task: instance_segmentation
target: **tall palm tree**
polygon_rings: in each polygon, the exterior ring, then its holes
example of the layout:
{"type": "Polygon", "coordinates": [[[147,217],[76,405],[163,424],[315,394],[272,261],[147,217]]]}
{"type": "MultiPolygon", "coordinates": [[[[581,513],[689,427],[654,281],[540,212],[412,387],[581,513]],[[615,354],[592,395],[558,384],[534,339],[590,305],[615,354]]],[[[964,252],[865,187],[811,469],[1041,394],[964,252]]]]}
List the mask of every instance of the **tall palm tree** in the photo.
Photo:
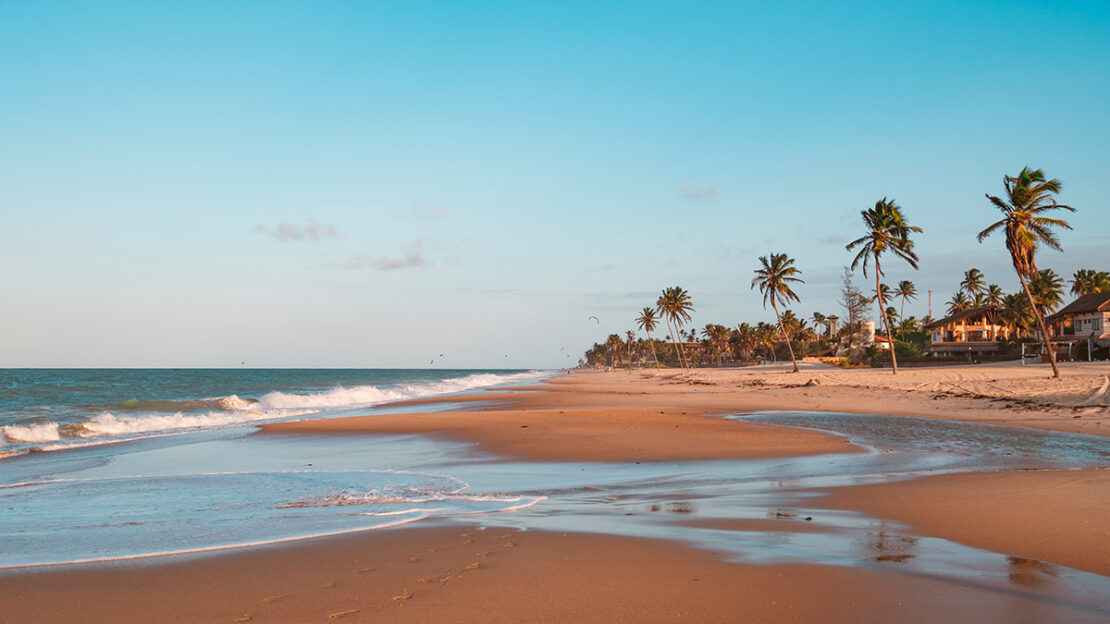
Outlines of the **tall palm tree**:
{"type": "Polygon", "coordinates": [[[654,342],[651,336],[651,332],[657,328],[657,318],[655,309],[648,307],[644,307],[636,320],[637,327],[645,331],[652,348],[653,358],[657,366],[658,360],[654,342]]]}
{"type": "Polygon", "coordinates": [[[1042,170],[1024,167],[1017,176],[1004,176],[1005,199],[987,194],[987,198],[1003,213],[1004,217],[980,232],[977,237],[980,242],[1000,228],[1004,228],[1006,248],[1010,254],[1013,266],[1035,316],[1037,324],[1042,334],[1044,349],[1048,351],[1054,378],[1061,377],[1044,318],[1035,304],[1028,282],[1038,271],[1034,257],[1039,246],[1044,245],[1056,250],[1063,251],[1052,228],[1072,229],[1065,220],[1043,216],[1049,212],[1059,209],[1075,212],[1073,207],[1057,203],[1054,196],[1061,188],[1061,182],[1055,179],[1047,180],[1042,170]]]}
{"type": "Polygon", "coordinates": [[[983,273],[978,268],[972,268],[964,273],[964,278],[960,283],[961,289],[967,293],[970,298],[978,302],[981,294],[985,292],[985,282],[983,273]]]}
{"type": "Polygon", "coordinates": [[[694,309],[690,298],[686,290],[678,286],[663,290],[661,295],[657,301],[657,310],[665,317],[669,328],[673,325],[674,329],[671,335],[680,363],[684,367],[688,366],[684,351],[678,341],[682,339],[681,331],[683,324],[691,319],[690,313],[694,309]]]}
{"type": "Polygon", "coordinates": [[[1073,275],[1071,293],[1077,296],[1103,292],[1110,292],[1110,274],[1106,271],[1098,271],[1090,269],[1079,269],[1073,275]]]}
{"type": "Polygon", "coordinates": [[[887,337],[890,342],[893,374],[897,374],[897,363],[890,321],[886,313],[880,281],[883,274],[880,262],[881,255],[889,251],[907,262],[914,269],[918,269],[918,258],[913,249],[913,243],[909,237],[910,233],[923,231],[918,227],[909,225],[902,213],[901,208],[884,197],[871,209],[860,211],[868,233],[845,246],[849,251],[858,246],[861,247],[850,266],[854,270],[862,261],[865,278],[867,274],[869,260],[874,259],[875,271],[876,295],[878,299],[878,306],[886,328],[887,337]]]}
{"type": "Polygon", "coordinates": [[[907,300],[916,299],[916,288],[912,281],[906,280],[901,280],[897,286],[894,295],[901,298],[902,300],[899,316],[904,318],[904,307],[907,301],[907,300]]]}
{"type": "Polygon", "coordinates": [[[947,314],[950,315],[967,310],[973,307],[972,303],[968,298],[964,290],[957,290],[947,304],[947,314]]]}
{"type": "Polygon", "coordinates": [[[628,366],[629,372],[631,372],[633,359],[632,358],[632,348],[635,337],[635,332],[632,330],[627,330],[626,332],[628,355],[628,366]]]}
{"type": "Polygon", "coordinates": [[[762,266],[754,271],[756,275],[751,284],[751,288],[758,287],[763,297],[764,308],[770,303],[776,315],[782,337],[786,341],[795,373],[799,371],[790,340],[777,307],[777,303],[788,304],[792,300],[801,302],[790,286],[792,282],[805,283],[796,275],[800,275],[800,270],[793,266],[794,260],[790,258],[784,253],[768,255],[759,258],[762,266]]]}

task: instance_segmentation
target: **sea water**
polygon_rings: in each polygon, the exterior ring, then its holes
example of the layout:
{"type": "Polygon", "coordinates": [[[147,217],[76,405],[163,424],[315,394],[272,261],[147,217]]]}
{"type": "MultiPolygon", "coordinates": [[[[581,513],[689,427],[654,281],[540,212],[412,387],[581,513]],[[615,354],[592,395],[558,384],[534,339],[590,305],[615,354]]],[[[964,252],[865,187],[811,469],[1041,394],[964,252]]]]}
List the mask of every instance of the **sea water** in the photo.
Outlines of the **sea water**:
{"type": "Polygon", "coordinates": [[[543,497],[475,492],[438,460],[451,444],[410,436],[255,436],[257,423],[389,411],[379,406],[390,401],[472,392],[498,385],[528,383],[551,375],[541,370],[138,370],[134,369],[0,370],[0,568],[125,559],[210,551],[394,526],[427,518],[495,513],[532,506],[543,497]]]}

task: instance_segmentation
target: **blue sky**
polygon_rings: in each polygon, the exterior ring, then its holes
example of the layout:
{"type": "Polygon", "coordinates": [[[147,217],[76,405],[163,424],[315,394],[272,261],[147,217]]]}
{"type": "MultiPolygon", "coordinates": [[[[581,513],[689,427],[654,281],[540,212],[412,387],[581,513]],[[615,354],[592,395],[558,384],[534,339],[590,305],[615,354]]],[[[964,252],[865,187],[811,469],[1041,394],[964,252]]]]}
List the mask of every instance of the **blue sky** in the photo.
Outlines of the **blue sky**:
{"type": "MultiPolygon", "coordinates": [[[[748,284],[759,255],[782,251],[794,256],[805,277],[798,313],[834,312],[845,243],[861,234],[859,212],[883,197],[894,197],[917,226],[921,271],[890,265],[889,280],[912,279],[940,310],[967,267],[976,266],[1009,291],[1017,286],[999,237],[978,245],[973,235],[998,215],[983,196],[1000,192],[1002,176],[1029,164],[1064,182],[1061,201],[1078,207],[1061,254],[1045,252],[1040,263],[1068,276],[1079,267],[1110,269],[1107,171],[1110,165],[1110,7],[1104,3],[699,3],[662,2],[558,3],[198,3],[0,2],[0,257],[3,268],[0,366],[422,366],[553,367],[568,365],[592,342],[633,327],[633,317],[665,287],[680,284],[693,295],[696,325],[771,319],[748,284]]],[[[906,313],[925,314],[924,295],[906,313]]]]}

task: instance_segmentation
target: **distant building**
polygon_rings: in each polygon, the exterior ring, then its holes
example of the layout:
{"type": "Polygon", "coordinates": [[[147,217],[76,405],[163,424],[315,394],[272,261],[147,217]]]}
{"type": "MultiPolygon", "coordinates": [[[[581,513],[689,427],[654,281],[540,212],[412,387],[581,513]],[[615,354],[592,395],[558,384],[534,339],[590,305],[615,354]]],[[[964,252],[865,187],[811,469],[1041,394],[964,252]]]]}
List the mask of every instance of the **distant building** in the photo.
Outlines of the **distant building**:
{"type": "Polygon", "coordinates": [[[1054,314],[1045,319],[1058,357],[1065,359],[1088,359],[1108,357],[1110,351],[1110,292],[1089,294],[1080,297],[1054,314]]]}
{"type": "Polygon", "coordinates": [[[925,329],[930,335],[930,345],[926,348],[925,353],[934,357],[971,357],[999,353],[1001,349],[1000,342],[1008,338],[1008,330],[997,322],[999,306],[987,305],[973,308],[955,313],[926,325],[925,329]]]}

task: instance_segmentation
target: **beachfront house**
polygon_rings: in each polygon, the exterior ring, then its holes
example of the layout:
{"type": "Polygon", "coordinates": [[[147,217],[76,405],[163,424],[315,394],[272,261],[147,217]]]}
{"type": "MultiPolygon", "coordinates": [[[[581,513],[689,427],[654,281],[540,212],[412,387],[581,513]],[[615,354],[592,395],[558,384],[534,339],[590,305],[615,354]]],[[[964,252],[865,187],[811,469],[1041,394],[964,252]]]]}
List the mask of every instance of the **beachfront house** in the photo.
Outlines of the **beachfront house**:
{"type": "Polygon", "coordinates": [[[1110,292],[1087,294],[1080,297],[1054,314],[1046,318],[1046,324],[1052,337],[1051,341],[1056,349],[1058,358],[1067,359],[1102,359],[1110,357],[1110,292]]]}
{"type": "Polygon", "coordinates": [[[998,354],[1001,350],[1000,342],[1008,338],[1008,330],[997,322],[999,307],[994,305],[985,305],[954,313],[925,326],[925,330],[929,333],[930,343],[924,353],[933,357],[979,357],[989,354],[998,354]]]}

